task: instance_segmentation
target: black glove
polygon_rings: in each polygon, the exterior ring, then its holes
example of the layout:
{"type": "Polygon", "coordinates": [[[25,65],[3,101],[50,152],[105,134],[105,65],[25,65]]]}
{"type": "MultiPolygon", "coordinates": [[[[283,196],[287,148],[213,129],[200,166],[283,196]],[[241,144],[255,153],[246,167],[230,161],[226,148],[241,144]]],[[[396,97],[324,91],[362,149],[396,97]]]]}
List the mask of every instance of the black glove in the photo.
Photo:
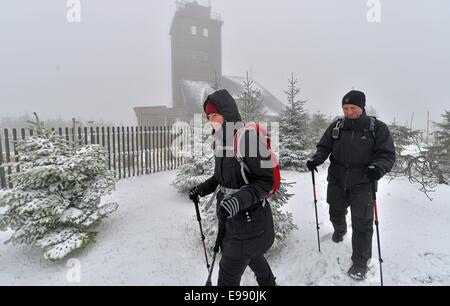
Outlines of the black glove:
{"type": "Polygon", "coordinates": [[[200,195],[200,192],[198,186],[197,186],[193,187],[193,188],[189,190],[189,197],[192,201],[197,200],[199,195],[200,195]]]}
{"type": "Polygon", "coordinates": [[[239,212],[240,208],[239,202],[237,198],[235,197],[231,197],[222,201],[219,208],[219,216],[223,216],[227,218],[231,218],[239,212]]]}
{"type": "Polygon", "coordinates": [[[370,181],[378,181],[383,175],[381,171],[378,167],[371,165],[372,166],[368,166],[367,175],[370,181]]]}
{"type": "Polygon", "coordinates": [[[314,171],[318,172],[317,167],[319,165],[316,160],[308,160],[306,163],[306,165],[309,171],[314,171]]]}

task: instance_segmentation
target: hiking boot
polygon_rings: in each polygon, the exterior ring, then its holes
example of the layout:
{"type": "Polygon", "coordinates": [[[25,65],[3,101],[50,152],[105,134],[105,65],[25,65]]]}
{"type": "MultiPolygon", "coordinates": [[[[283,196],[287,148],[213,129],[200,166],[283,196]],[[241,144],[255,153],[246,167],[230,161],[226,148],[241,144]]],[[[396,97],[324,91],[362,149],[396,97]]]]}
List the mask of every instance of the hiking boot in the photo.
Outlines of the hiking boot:
{"type": "Polygon", "coordinates": [[[366,274],[368,270],[368,267],[365,265],[359,265],[353,264],[348,271],[348,276],[349,276],[355,280],[363,280],[366,278],[366,274]]]}
{"type": "Polygon", "coordinates": [[[336,243],[338,243],[344,240],[343,239],[343,238],[346,233],[347,232],[342,233],[338,232],[335,231],[332,236],[332,241],[336,243]]]}

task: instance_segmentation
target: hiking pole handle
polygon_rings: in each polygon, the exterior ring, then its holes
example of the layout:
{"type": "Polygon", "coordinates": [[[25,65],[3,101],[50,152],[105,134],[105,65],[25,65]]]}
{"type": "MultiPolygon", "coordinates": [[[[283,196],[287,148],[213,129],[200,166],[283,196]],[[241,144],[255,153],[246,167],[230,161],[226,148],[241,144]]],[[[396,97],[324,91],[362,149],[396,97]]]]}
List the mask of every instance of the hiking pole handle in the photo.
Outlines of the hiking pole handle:
{"type": "Polygon", "coordinates": [[[372,180],[371,183],[372,194],[373,206],[374,212],[375,224],[377,225],[379,221],[378,218],[377,200],[376,193],[376,181],[372,180]]]}

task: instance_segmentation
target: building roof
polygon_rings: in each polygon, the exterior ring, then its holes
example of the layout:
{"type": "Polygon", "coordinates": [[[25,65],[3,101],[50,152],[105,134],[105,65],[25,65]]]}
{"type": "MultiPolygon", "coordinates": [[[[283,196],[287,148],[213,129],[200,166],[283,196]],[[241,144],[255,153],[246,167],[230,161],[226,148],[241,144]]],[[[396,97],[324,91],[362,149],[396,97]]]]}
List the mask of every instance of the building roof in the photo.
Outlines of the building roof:
{"type": "MultiPolygon", "coordinates": [[[[208,95],[214,91],[208,82],[183,80],[181,86],[181,90],[185,109],[192,114],[200,112],[203,112],[203,103],[208,95]]],[[[254,87],[262,92],[263,99],[263,103],[265,106],[266,115],[272,117],[277,116],[285,109],[285,105],[266,89],[257,81],[253,80],[254,87]]],[[[237,100],[239,94],[243,89],[243,82],[247,78],[235,76],[222,76],[220,84],[220,88],[223,88],[229,91],[232,96],[237,100]]]]}

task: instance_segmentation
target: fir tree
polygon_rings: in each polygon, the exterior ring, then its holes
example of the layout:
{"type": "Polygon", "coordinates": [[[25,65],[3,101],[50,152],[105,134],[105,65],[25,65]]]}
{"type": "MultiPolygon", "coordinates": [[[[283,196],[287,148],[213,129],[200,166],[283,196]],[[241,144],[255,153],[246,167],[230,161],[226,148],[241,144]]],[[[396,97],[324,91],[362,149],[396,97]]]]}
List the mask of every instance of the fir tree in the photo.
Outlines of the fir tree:
{"type": "Polygon", "coordinates": [[[304,166],[310,154],[311,148],[311,142],[308,136],[308,125],[309,117],[304,108],[306,101],[298,100],[297,97],[301,90],[297,87],[298,80],[292,75],[288,82],[289,82],[288,89],[284,91],[287,96],[288,104],[286,109],[280,117],[280,135],[282,135],[280,143],[280,166],[284,169],[289,169],[301,171],[306,171],[304,166]]]}
{"type": "Polygon", "coordinates": [[[256,88],[254,83],[249,77],[247,71],[246,78],[243,83],[243,87],[242,91],[238,94],[238,106],[241,117],[244,123],[253,122],[263,122],[265,119],[265,108],[263,102],[263,98],[261,90],[256,88]]]}
{"type": "Polygon", "coordinates": [[[218,91],[220,88],[221,80],[221,76],[215,70],[212,82],[211,81],[210,86],[214,91],[218,91]]]}
{"type": "Polygon", "coordinates": [[[288,188],[292,188],[293,183],[286,183],[283,178],[281,181],[280,188],[269,200],[271,206],[273,218],[275,233],[275,240],[273,245],[267,254],[271,257],[275,256],[281,252],[286,245],[286,239],[292,230],[298,228],[293,221],[293,217],[291,213],[287,211],[283,211],[283,207],[289,200],[294,194],[288,193],[288,188]]]}
{"type": "Polygon", "coordinates": [[[317,112],[313,114],[309,125],[310,138],[310,142],[311,142],[313,146],[318,144],[321,138],[325,131],[331,123],[332,121],[331,119],[326,117],[326,115],[319,111],[317,111],[317,112]]]}
{"type": "Polygon", "coordinates": [[[437,166],[444,164],[439,162],[435,163],[440,159],[433,156],[434,152],[433,147],[427,147],[422,144],[420,140],[422,131],[418,130],[414,130],[407,126],[402,126],[395,124],[391,124],[389,127],[394,141],[396,153],[396,161],[393,169],[389,174],[390,177],[401,176],[406,177],[410,183],[417,185],[419,190],[422,192],[431,200],[430,193],[434,192],[436,185],[442,182],[439,169],[437,166]]]}
{"type": "Polygon", "coordinates": [[[394,141],[396,154],[396,161],[394,167],[390,173],[391,176],[405,175],[408,171],[407,169],[412,159],[416,153],[420,153],[421,150],[419,150],[420,146],[419,138],[421,131],[417,130],[413,130],[406,126],[394,123],[388,126],[394,141]]]}
{"type": "Polygon", "coordinates": [[[428,157],[431,161],[431,166],[434,177],[435,176],[437,184],[450,184],[450,117],[450,111],[446,110],[441,115],[444,121],[439,123],[434,123],[437,130],[433,133],[434,137],[434,142],[428,149],[428,157]]]}
{"type": "Polygon", "coordinates": [[[186,158],[184,164],[178,167],[175,179],[172,183],[180,193],[187,193],[192,188],[203,182],[212,176],[214,172],[214,155],[211,142],[209,142],[211,134],[204,131],[202,124],[209,126],[203,117],[198,124],[193,124],[193,129],[185,129],[184,132],[191,133],[190,154],[190,156],[186,158]]]}
{"type": "Polygon", "coordinates": [[[15,187],[0,194],[0,205],[7,208],[0,216],[0,230],[4,231],[10,229],[14,231],[7,243],[16,244],[28,244],[40,247],[44,250],[44,257],[50,260],[60,260],[73,251],[93,243],[96,235],[91,228],[117,209],[118,205],[114,203],[101,204],[101,197],[112,192],[115,188],[116,180],[113,171],[107,170],[107,155],[104,149],[97,145],[77,146],[76,142],[69,142],[43,126],[36,114],[36,120],[33,124],[33,136],[17,141],[17,149],[21,171],[11,176],[15,187]]]}

